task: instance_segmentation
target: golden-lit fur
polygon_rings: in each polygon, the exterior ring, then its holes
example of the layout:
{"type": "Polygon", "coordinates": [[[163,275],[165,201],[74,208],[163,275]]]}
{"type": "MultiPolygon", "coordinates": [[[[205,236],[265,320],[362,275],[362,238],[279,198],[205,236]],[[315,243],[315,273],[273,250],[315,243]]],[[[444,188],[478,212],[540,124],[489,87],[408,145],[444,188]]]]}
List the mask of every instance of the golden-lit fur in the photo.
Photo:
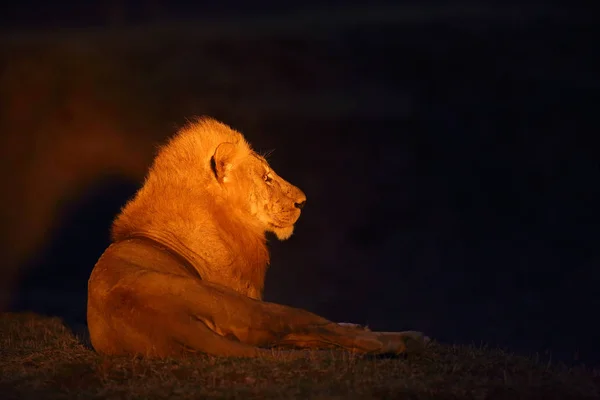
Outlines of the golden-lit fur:
{"type": "Polygon", "coordinates": [[[253,151],[240,133],[213,119],[203,118],[185,127],[159,151],[143,186],[115,220],[112,232],[113,243],[104,253],[94,268],[88,285],[88,323],[93,346],[100,352],[110,354],[140,354],[163,356],[199,351],[217,355],[254,356],[265,353],[261,347],[285,346],[300,347],[339,347],[367,353],[399,353],[405,351],[407,342],[423,345],[423,336],[414,332],[384,334],[337,324],[306,311],[261,301],[269,259],[264,232],[271,231],[282,241],[290,237],[306,198],[302,191],[278,176],[263,158],[253,151]]]}
{"type": "Polygon", "coordinates": [[[205,118],[185,128],[160,151],[151,167],[144,186],[126,206],[114,223],[112,235],[115,242],[137,234],[148,235],[189,258],[204,280],[225,285],[253,298],[261,298],[269,256],[265,240],[265,231],[272,231],[282,240],[292,235],[294,225],[300,214],[300,209],[294,205],[305,202],[304,194],[272,171],[266,161],[252,150],[241,134],[214,120],[205,118]]]}

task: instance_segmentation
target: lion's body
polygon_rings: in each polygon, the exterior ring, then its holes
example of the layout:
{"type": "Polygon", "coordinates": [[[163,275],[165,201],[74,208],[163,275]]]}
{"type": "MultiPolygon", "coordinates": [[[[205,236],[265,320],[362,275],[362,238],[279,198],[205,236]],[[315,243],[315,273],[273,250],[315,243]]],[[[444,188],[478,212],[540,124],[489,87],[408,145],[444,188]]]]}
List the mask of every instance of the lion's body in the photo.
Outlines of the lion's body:
{"type": "Polygon", "coordinates": [[[115,220],[113,227],[113,243],[100,258],[91,275],[88,288],[88,325],[93,346],[100,352],[108,354],[141,354],[163,356],[199,351],[217,355],[256,356],[265,352],[262,347],[282,346],[305,347],[339,347],[368,353],[403,352],[406,338],[421,340],[413,333],[385,335],[339,325],[306,311],[261,301],[265,275],[269,261],[265,232],[272,231],[282,240],[289,238],[306,198],[302,192],[272,171],[265,160],[252,150],[240,133],[214,120],[202,119],[184,129],[159,151],[143,186],[115,220]]]}

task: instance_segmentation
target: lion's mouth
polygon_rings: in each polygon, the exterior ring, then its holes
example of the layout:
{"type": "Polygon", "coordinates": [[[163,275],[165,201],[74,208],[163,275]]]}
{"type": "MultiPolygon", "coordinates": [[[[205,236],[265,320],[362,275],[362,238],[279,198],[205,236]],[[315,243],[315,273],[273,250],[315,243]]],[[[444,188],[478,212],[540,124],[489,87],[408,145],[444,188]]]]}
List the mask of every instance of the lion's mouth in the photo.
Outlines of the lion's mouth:
{"type": "Polygon", "coordinates": [[[288,215],[273,215],[269,224],[270,227],[276,229],[286,229],[294,226],[294,225],[298,220],[300,216],[300,210],[297,210],[297,213],[285,213],[288,215]]]}
{"type": "Polygon", "coordinates": [[[269,225],[273,228],[285,229],[290,227],[294,225],[297,220],[297,218],[294,219],[289,221],[284,221],[286,222],[281,221],[271,222],[269,225]]]}
{"type": "Polygon", "coordinates": [[[297,221],[300,218],[294,218],[288,221],[281,221],[271,222],[269,225],[273,228],[285,229],[290,227],[294,225],[297,221]]]}

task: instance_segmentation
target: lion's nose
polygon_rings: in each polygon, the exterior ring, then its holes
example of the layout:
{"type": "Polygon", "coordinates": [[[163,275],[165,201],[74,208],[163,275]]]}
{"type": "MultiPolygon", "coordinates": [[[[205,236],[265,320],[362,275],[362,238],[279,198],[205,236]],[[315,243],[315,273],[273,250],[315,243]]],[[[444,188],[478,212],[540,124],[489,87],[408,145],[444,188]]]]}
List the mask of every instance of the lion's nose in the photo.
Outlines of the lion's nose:
{"type": "Polygon", "coordinates": [[[296,208],[301,209],[303,208],[306,202],[306,200],[299,202],[295,202],[294,205],[296,208]]]}

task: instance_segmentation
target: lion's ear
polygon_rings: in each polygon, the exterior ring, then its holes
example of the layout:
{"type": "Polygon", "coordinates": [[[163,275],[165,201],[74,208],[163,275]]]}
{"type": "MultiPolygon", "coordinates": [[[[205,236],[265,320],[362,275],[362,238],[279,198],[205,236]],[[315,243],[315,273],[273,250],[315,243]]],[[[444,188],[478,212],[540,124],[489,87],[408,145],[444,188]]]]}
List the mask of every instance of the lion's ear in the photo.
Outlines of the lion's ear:
{"type": "Polygon", "coordinates": [[[211,159],[211,167],[215,176],[219,182],[224,183],[228,181],[229,177],[228,175],[232,168],[233,159],[236,151],[236,147],[234,143],[225,142],[218,145],[212,158],[211,159]]]}

